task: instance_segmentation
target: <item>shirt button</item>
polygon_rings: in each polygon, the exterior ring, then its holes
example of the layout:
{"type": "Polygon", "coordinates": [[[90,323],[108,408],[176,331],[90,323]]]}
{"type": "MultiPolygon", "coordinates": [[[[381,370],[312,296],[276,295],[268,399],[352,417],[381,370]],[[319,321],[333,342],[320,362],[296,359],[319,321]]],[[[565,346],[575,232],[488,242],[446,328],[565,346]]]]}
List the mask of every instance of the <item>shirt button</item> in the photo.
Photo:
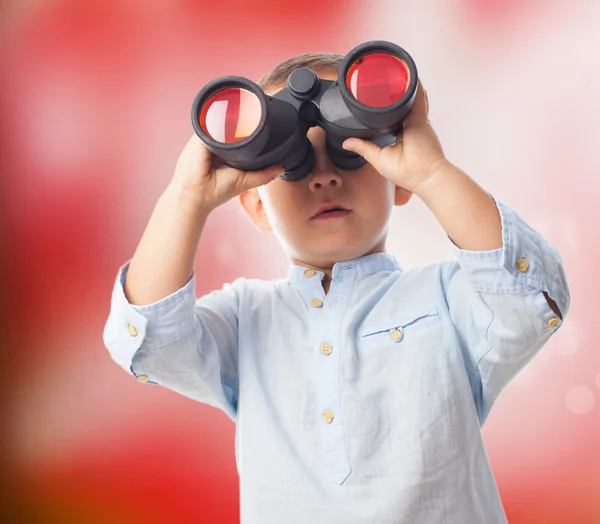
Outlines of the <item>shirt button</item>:
{"type": "Polygon", "coordinates": [[[555,328],[559,326],[561,323],[560,319],[556,317],[551,317],[553,318],[549,319],[548,324],[551,328],[555,328]]]}
{"type": "Polygon", "coordinates": [[[520,272],[524,273],[528,271],[529,267],[529,265],[526,259],[522,258],[521,258],[517,260],[516,266],[519,272],[520,272]]]}
{"type": "Polygon", "coordinates": [[[322,343],[319,348],[321,353],[325,355],[328,355],[332,353],[333,347],[328,343],[322,343]]]}
{"type": "Polygon", "coordinates": [[[317,273],[313,270],[311,269],[304,271],[304,276],[307,278],[311,278],[315,276],[316,274],[317,273]]]}
{"type": "Polygon", "coordinates": [[[312,298],[309,303],[311,304],[309,305],[315,308],[319,308],[322,307],[323,303],[320,299],[316,298],[312,298]]]}
{"type": "Polygon", "coordinates": [[[322,419],[328,424],[332,423],[334,419],[334,414],[331,410],[327,410],[322,413],[322,419]]]}
{"type": "Polygon", "coordinates": [[[395,341],[400,341],[403,337],[403,331],[400,329],[393,329],[390,333],[390,338],[395,341]]]}
{"type": "Polygon", "coordinates": [[[128,324],[127,327],[128,334],[132,337],[136,337],[138,335],[138,331],[134,324],[128,324]]]}
{"type": "Polygon", "coordinates": [[[145,375],[141,375],[137,377],[137,381],[141,383],[146,383],[149,381],[149,377],[145,375]]]}

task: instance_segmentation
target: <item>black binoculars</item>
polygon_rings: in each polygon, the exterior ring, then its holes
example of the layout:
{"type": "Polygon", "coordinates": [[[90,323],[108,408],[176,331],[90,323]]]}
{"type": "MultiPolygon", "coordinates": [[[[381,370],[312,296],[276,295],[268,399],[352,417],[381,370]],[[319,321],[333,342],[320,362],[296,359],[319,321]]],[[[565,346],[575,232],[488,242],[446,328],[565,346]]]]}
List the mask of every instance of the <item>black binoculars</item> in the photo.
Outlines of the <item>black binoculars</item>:
{"type": "Polygon", "coordinates": [[[411,108],[416,95],[418,80],[416,65],[408,53],[393,43],[382,41],[370,41],[355,47],[342,60],[336,81],[320,79],[314,71],[304,68],[295,69],[287,79],[285,87],[272,96],[267,96],[257,84],[246,78],[235,76],[221,77],[207,84],[197,95],[192,105],[192,121],[195,132],[211,152],[222,159],[229,166],[247,171],[258,170],[273,165],[279,165],[286,169],[282,179],[296,181],[308,176],[314,165],[314,151],[306,135],[310,127],[319,126],[325,130],[327,153],[332,163],[340,169],[351,170],[360,168],[366,162],[360,155],[343,149],[342,144],[347,138],[354,137],[371,140],[381,147],[393,144],[402,128],[402,121],[411,108]]]}

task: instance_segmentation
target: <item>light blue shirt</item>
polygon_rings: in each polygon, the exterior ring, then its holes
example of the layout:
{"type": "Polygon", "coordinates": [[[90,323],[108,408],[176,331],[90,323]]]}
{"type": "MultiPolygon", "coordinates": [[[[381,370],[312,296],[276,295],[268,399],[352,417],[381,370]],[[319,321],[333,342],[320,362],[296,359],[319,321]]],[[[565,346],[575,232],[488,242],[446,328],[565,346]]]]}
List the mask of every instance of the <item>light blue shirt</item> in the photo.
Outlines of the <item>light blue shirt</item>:
{"type": "Polygon", "coordinates": [[[142,307],[129,304],[122,289],[129,262],[122,267],[115,282],[110,313],[104,332],[104,342],[116,362],[139,380],[153,382],[224,411],[236,424],[236,457],[240,481],[242,524],[345,524],[440,523],[491,524],[507,522],[485,450],[480,429],[502,389],[532,358],[562,323],[549,306],[543,292],[555,300],[564,319],[571,298],[559,253],[510,208],[498,200],[502,221],[503,248],[478,253],[454,248],[457,259],[403,272],[393,256],[381,252],[334,265],[329,293],[322,288],[323,274],[293,264],[288,279],[275,281],[240,279],[198,299],[195,295],[195,273],[184,287],[156,303],[142,307]]]}

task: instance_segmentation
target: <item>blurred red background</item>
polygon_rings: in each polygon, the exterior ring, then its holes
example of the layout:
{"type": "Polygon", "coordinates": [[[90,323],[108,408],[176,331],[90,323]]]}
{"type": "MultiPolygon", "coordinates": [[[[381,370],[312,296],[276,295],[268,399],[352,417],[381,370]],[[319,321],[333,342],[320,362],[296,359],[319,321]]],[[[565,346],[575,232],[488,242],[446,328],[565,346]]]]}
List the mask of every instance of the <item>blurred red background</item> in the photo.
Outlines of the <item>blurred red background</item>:
{"type": "MultiPolygon", "coordinates": [[[[0,57],[1,217],[4,224],[3,271],[7,281],[0,305],[5,327],[2,338],[3,446],[3,522],[238,523],[238,482],[234,459],[234,426],[222,413],[160,388],[136,383],[112,362],[101,340],[117,268],[131,257],[157,198],[170,180],[177,156],[192,132],[189,115],[195,93],[214,77],[233,73],[255,79],[292,54],[318,50],[344,53],[370,38],[392,40],[413,54],[430,98],[432,120],[450,158],[496,196],[507,201],[557,246],[565,262],[573,293],[571,313],[555,337],[503,394],[483,432],[510,523],[600,523],[600,354],[598,350],[597,279],[600,167],[597,142],[600,132],[600,3],[527,1],[441,0],[420,3],[393,0],[326,2],[118,0],[13,0],[0,3],[0,57]]],[[[285,276],[288,265],[274,238],[256,233],[233,202],[213,213],[201,242],[197,264],[199,296],[241,275],[266,278],[285,276]]],[[[395,215],[388,249],[407,267],[452,256],[443,233],[422,204],[415,202],[395,215]]]]}

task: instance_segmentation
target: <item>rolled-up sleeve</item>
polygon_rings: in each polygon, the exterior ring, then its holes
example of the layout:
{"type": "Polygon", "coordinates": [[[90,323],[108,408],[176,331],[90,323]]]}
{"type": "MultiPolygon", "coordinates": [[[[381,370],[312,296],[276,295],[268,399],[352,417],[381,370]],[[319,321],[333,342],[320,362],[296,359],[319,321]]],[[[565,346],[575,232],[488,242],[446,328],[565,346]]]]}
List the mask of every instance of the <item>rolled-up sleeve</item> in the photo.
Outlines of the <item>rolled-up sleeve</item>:
{"type": "Polygon", "coordinates": [[[199,299],[195,295],[195,272],[184,286],[170,295],[152,304],[141,306],[130,304],[124,293],[124,284],[130,260],[119,269],[113,288],[110,312],[103,333],[104,344],[115,362],[141,382],[160,385],[201,402],[223,409],[230,417],[235,418],[237,402],[237,318],[238,308],[237,295],[232,285],[199,299]]]}
{"type": "Polygon", "coordinates": [[[458,264],[449,265],[447,298],[451,316],[455,326],[482,422],[486,418],[492,405],[504,387],[531,360],[563,322],[570,306],[570,292],[562,261],[556,249],[538,232],[533,229],[509,206],[497,199],[496,203],[501,217],[503,247],[490,251],[469,251],[453,247],[458,264]],[[554,312],[546,297],[553,299],[560,313],[554,312]]]}

